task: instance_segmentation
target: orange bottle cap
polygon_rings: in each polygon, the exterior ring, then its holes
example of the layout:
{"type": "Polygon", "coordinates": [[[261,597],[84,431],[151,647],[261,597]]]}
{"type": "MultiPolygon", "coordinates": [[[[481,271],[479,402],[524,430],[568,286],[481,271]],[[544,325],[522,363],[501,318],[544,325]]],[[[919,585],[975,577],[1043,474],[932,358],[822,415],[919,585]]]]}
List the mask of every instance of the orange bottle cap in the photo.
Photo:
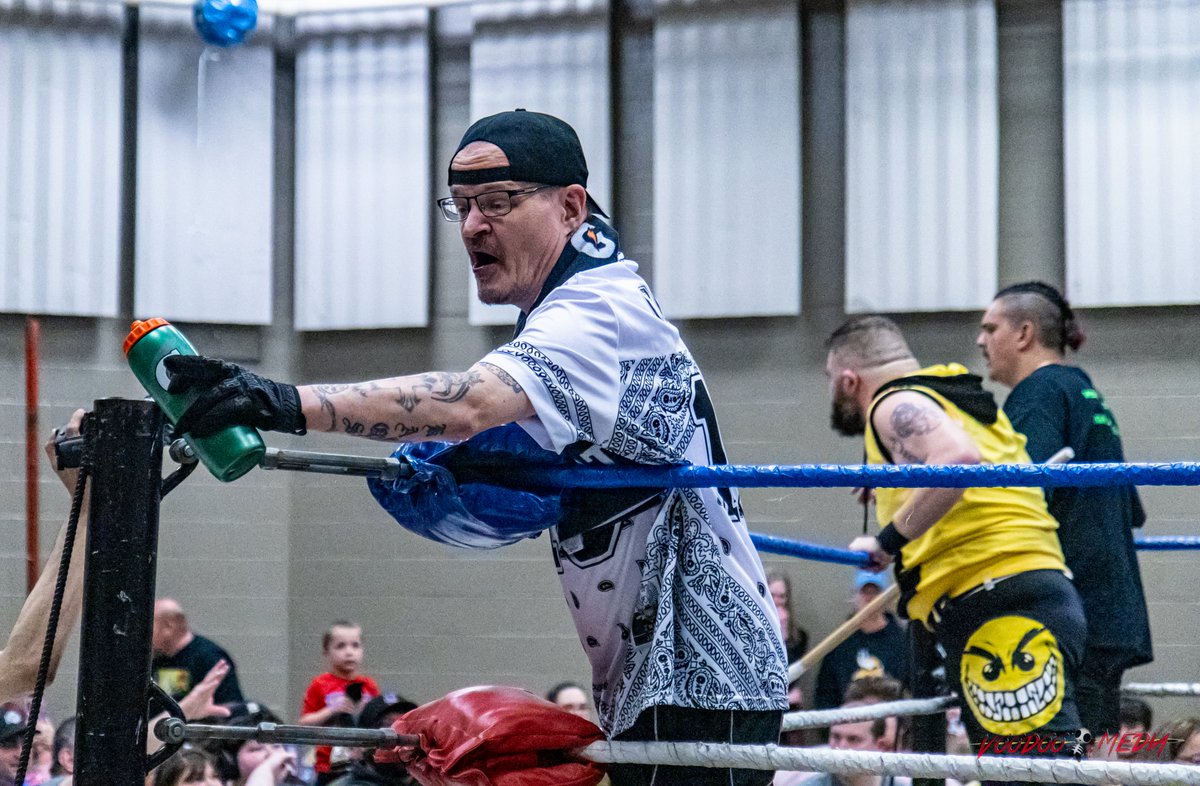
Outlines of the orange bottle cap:
{"type": "Polygon", "coordinates": [[[156,329],[171,324],[166,320],[158,317],[142,321],[134,321],[131,325],[131,329],[124,342],[123,347],[124,354],[127,355],[134,344],[147,334],[156,329]]]}

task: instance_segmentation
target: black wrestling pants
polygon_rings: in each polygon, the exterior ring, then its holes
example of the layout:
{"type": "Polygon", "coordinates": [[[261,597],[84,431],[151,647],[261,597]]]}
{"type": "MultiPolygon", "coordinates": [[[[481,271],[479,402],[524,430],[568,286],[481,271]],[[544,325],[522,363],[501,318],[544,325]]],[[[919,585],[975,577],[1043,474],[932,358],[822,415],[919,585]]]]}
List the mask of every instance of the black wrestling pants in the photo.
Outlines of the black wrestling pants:
{"type": "MultiPolygon", "coordinates": [[[[615,737],[616,741],[696,741],[744,744],[773,744],[778,742],[782,720],[782,711],[746,711],[710,710],[669,706],[659,706],[646,709],[638,717],[633,726],[615,737]]],[[[757,770],[631,765],[610,765],[608,772],[613,786],[769,786],[774,776],[773,771],[757,770]]]]}
{"type": "Polygon", "coordinates": [[[962,719],[973,747],[988,745],[987,755],[1016,755],[1050,757],[1071,756],[1070,743],[1055,752],[1001,753],[995,750],[1003,740],[1023,743],[1034,740],[1073,742],[1082,727],[1074,691],[1086,639],[1086,623],[1081,601],[1073,585],[1062,573],[1052,570],[1036,570],[1003,578],[976,588],[941,605],[934,633],[946,652],[946,678],[963,699],[962,719]]]}

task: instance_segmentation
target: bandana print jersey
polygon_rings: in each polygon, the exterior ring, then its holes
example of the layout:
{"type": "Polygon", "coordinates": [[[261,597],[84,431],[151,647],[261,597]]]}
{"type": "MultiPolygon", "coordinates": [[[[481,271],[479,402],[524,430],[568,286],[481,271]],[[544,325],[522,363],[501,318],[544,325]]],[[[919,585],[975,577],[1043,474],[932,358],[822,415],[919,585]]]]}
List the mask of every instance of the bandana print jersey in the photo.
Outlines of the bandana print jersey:
{"type": "MultiPolygon", "coordinates": [[[[565,498],[572,513],[552,534],[552,545],[565,596],[593,672],[594,694],[602,728],[610,737],[628,728],[642,710],[656,705],[745,710],[786,710],[786,661],[776,615],[759,558],[748,538],[735,489],[643,489],[618,492],[582,492],[565,498]]],[[[519,336],[484,358],[513,376],[532,400],[537,416],[520,424],[541,446],[582,462],[614,464],[725,463],[715,419],[702,376],[675,328],[666,321],[633,263],[618,255],[609,263],[574,274],[548,293],[523,323],[519,336]]]]}

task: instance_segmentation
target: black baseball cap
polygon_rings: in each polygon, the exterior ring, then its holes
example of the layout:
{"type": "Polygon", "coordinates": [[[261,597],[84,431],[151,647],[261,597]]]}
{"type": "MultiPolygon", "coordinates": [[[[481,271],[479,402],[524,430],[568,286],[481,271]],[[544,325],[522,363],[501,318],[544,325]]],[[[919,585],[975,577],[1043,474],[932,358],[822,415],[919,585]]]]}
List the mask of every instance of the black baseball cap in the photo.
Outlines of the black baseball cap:
{"type": "Polygon", "coordinates": [[[7,742],[17,739],[27,730],[27,716],[20,708],[11,704],[0,706],[0,742],[7,742]]]}
{"type": "MultiPolygon", "coordinates": [[[[448,185],[473,185],[508,180],[558,186],[578,184],[586,189],[589,173],[580,141],[575,131],[567,122],[553,116],[520,108],[479,119],[467,129],[454,154],[473,142],[488,142],[500,148],[508,158],[510,165],[484,169],[458,170],[453,168],[453,156],[448,177],[448,185]]],[[[589,193],[588,198],[589,211],[608,217],[589,193]]]]}
{"type": "Polygon", "coordinates": [[[372,699],[364,706],[359,715],[356,725],[360,728],[374,729],[379,727],[380,720],[390,713],[404,713],[417,708],[416,704],[397,694],[383,694],[372,699]]]}
{"type": "Polygon", "coordinates": [[[282,719],[268,707],[257,702],[237,702],[227,703],[223,705],[230,712],[225,722],[228,725],[256,725],[263,722],[282,723],[282,719]]]}

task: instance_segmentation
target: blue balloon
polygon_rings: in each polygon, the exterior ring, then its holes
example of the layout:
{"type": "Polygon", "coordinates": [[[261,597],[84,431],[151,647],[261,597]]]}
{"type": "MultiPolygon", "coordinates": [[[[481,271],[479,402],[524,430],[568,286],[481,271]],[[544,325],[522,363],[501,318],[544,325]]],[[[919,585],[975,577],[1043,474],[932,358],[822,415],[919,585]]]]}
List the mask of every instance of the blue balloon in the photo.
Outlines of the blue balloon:
{"type": "Polygon", "coordinates": [[[258,12],[257,0],[196,0],[193,6],[194,24],[201,38],[208,44],[223,47],[231,47],[243,42],[256,25],[258,12]]]}

